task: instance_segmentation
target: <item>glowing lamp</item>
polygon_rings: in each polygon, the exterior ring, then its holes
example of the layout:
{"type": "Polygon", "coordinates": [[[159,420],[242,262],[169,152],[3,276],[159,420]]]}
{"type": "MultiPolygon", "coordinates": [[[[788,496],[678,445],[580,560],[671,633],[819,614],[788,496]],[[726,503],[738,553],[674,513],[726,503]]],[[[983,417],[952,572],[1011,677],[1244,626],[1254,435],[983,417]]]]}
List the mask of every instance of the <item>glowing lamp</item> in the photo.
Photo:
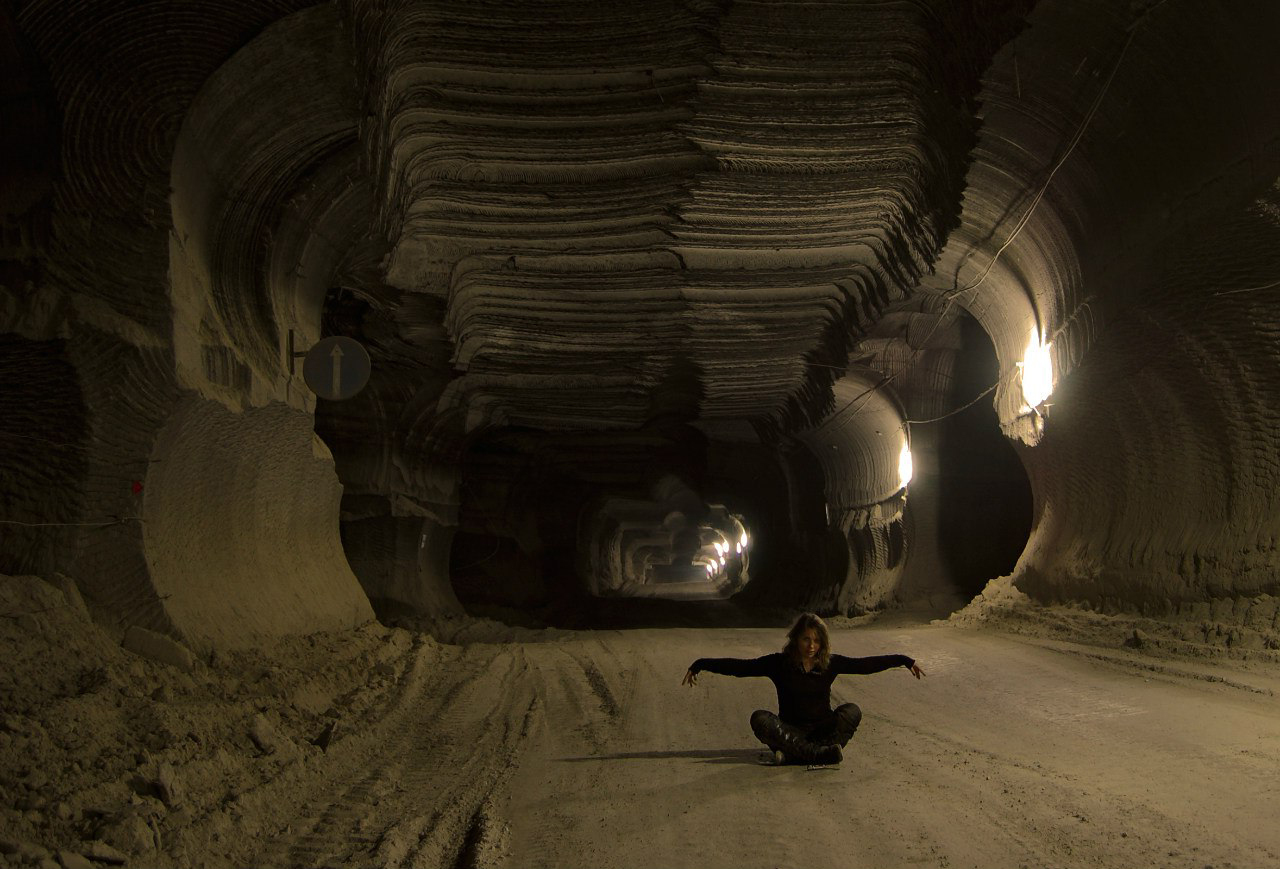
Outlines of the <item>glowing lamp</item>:
{"type": "Polygon", "coordinates": [[[1033,329],[1023,362],[1017,364],[1021,371],[1021,387],[1025,406],[1024,410],[1029,411],[1042,403],[1050,396],[1053,386],[1053,378],[1052,361],[1050,351],[1051,343],[1042,344],[1037,331],[1033,329]]]}
{"type": "Polygon", "coordinates": [[[911,453],[908,445],[904,442],[900,452],[898,464],[899,484],[900,488],[906,488],[913,475],[913,465],[911,453]]]}

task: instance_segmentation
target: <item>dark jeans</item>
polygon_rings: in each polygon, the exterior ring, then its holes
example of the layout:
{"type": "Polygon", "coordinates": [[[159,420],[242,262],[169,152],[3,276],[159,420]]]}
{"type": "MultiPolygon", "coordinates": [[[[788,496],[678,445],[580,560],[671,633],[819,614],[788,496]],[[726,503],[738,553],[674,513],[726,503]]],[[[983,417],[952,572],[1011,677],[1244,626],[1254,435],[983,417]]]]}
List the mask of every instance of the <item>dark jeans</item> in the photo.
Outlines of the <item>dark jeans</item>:
{"type": "Polygon", "coordinates": [[[771,748],[789,753],[788,736],[794,739],[799,738],[817,746],[834,744],[843,748],[851,739],[860,723],[862,716],[860,708],[855,703],[845,703],[835,709],[829,719],[811,728],[801,728],[782,721],[775,713],[765,710],[756,710],[751,717],[751,728],[759,740],[771,748]]]}

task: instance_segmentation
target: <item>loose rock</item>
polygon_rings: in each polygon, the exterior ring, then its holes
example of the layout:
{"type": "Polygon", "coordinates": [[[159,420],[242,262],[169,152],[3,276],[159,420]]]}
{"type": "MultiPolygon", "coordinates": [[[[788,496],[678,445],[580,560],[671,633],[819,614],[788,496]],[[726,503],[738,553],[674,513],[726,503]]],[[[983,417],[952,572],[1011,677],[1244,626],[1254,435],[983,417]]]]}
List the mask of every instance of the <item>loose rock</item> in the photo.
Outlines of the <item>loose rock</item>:
{"type": "Polygon", "coordinates": [[[87,858],[80,854],[64,850],[58,852],[58,863],[65,869],[94,869],[93,865],[87,858]]]}
{"type": "MultiPolygon", "coordinates": [[[[132,853],[148,851],[156,847],[155,834],[144,818],[133,809],[114,817],[111,821],[99,828],[100,843],[132,853]]],[[[87,856],[100,859],[86,851],[87,856]]]]}
{"type": "Polygon", "coordinates": [[[91,617],[87,606],[74,580],[67,576],[59,573],[55,573],[47,580],[62,592],[74,613],[83,621],[90,621],[91,617]]]}
{"type": "Polygon", "coordinates": [[[182,783],[171,764],[164,762],[159,765],[155,787],[156,792],[164,804],[171,809],[177,808],[184,800],[184,789],[182,783]]]}
{"type": "Polygon", "coordinates": [[[52,853],[44,847],[28,842],[5,842],[6,845],[15,848],[9,853],[17,857],[19,861],[34,863],[46,858],[52,857],[52,853]]]}
{"type": "Polygon", "coordinates": [[[30,793],[18,800],[16,807],[23,811],[38,811],[42,809],[46,806],[47,802],[43,796],[37,793],[30,793]]]}
{"type": "Polygon", "coordinates": [[[124,648],[145,658],[176,667],[184,671],[191,671],[194,667],[195,660],[190,650],[180,643],[167,636],[133,625],[126,631],[122,644],[124,648]]]}
{"type": "Polygon", "coordinates": [[[338,722],[336,719],[329,722],[317,737],[311,740],[312,744],[318,747],[323,751],[326,751],[333,739],[338,726],[338,722]]]}
{"type": "Polygon", "coordinates": [[[105,842],[96,840],[89,843],[85,851],[85,855],[94,861],[117,865],[122,865],[128,861],[128,856],[105,842]]]}
{"type": "Polygon", "coordinates": [[[273,754],[283,747],[283,739],[272,724],[261,714],[256,714],[253,719],[250,726],[249,736],[256,746],[265,754],[273,754]]]}

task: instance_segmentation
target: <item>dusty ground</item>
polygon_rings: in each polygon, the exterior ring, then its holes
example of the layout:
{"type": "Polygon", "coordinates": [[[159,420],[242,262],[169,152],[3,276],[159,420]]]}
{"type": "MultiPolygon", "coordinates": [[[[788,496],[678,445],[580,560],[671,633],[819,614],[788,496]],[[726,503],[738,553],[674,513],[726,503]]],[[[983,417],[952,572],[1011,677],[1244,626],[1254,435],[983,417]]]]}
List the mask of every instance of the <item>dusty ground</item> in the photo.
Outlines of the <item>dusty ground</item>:
{"type": "MultiPolygon", "coordinates": [[[[861,704],[866,716],[839,769],[761,767],[746,720],[753,709],[774,704],[769,682],[704,675],[692,690],[678,684],[688,662],[700,655],[752,656],[776,649],[779,628],[505,632],[514,642],[440,643],[421,633],[371,626],[354,633],[297,638],[249,655],[215,657],[186,671],[136,657],[32,579],[8,579],[0,627],[2,730],[0,734],[0,864],[83,866],[124,859],[134,866],[714,867],[719,866],[1085,866],[1256,867],[1280,865],[1280,670],[1272,663],[1155,657],[1150,649],[1079,645],[1041,635],[923,623],[904,616],[835,628],[835,650],[853,655],[901,652],[915,656],[929,675],[919,683],[902,670],[837,680],[835,694],[861,704]]],[[[447,633],[453,640],[493,639],[503,632],[482,624],[447,633]]]]}

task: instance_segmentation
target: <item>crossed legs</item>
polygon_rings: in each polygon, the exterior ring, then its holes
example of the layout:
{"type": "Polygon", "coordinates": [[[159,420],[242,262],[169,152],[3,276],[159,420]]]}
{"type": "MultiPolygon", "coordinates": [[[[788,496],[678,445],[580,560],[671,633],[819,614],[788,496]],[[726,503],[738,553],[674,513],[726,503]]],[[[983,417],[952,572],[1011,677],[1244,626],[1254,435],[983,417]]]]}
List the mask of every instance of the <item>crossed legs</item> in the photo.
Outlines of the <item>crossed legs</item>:
{"type": "Polygon", "coordinates": [[[773,750],[780,751],[790,760],[805,763],[838,763],[841,758],[840,749],[849,742],[861,721],[862,713],[857,704],[848,703],[838,706],[829,720],[815,728],[807,730],[783,722],[775,713],[765,710],[756,710],[751,717],[751,727],[758,739],[773,750]]]}
{"type": "Polygon", "coordinates": [[[837,707],[830,722],[815,729],[808,734],[810,739],[821,744],[834,744],[843,748],[850,741],[861,721],[862,715],[861,709],[855,703],[846,703],[837,707]]]}

